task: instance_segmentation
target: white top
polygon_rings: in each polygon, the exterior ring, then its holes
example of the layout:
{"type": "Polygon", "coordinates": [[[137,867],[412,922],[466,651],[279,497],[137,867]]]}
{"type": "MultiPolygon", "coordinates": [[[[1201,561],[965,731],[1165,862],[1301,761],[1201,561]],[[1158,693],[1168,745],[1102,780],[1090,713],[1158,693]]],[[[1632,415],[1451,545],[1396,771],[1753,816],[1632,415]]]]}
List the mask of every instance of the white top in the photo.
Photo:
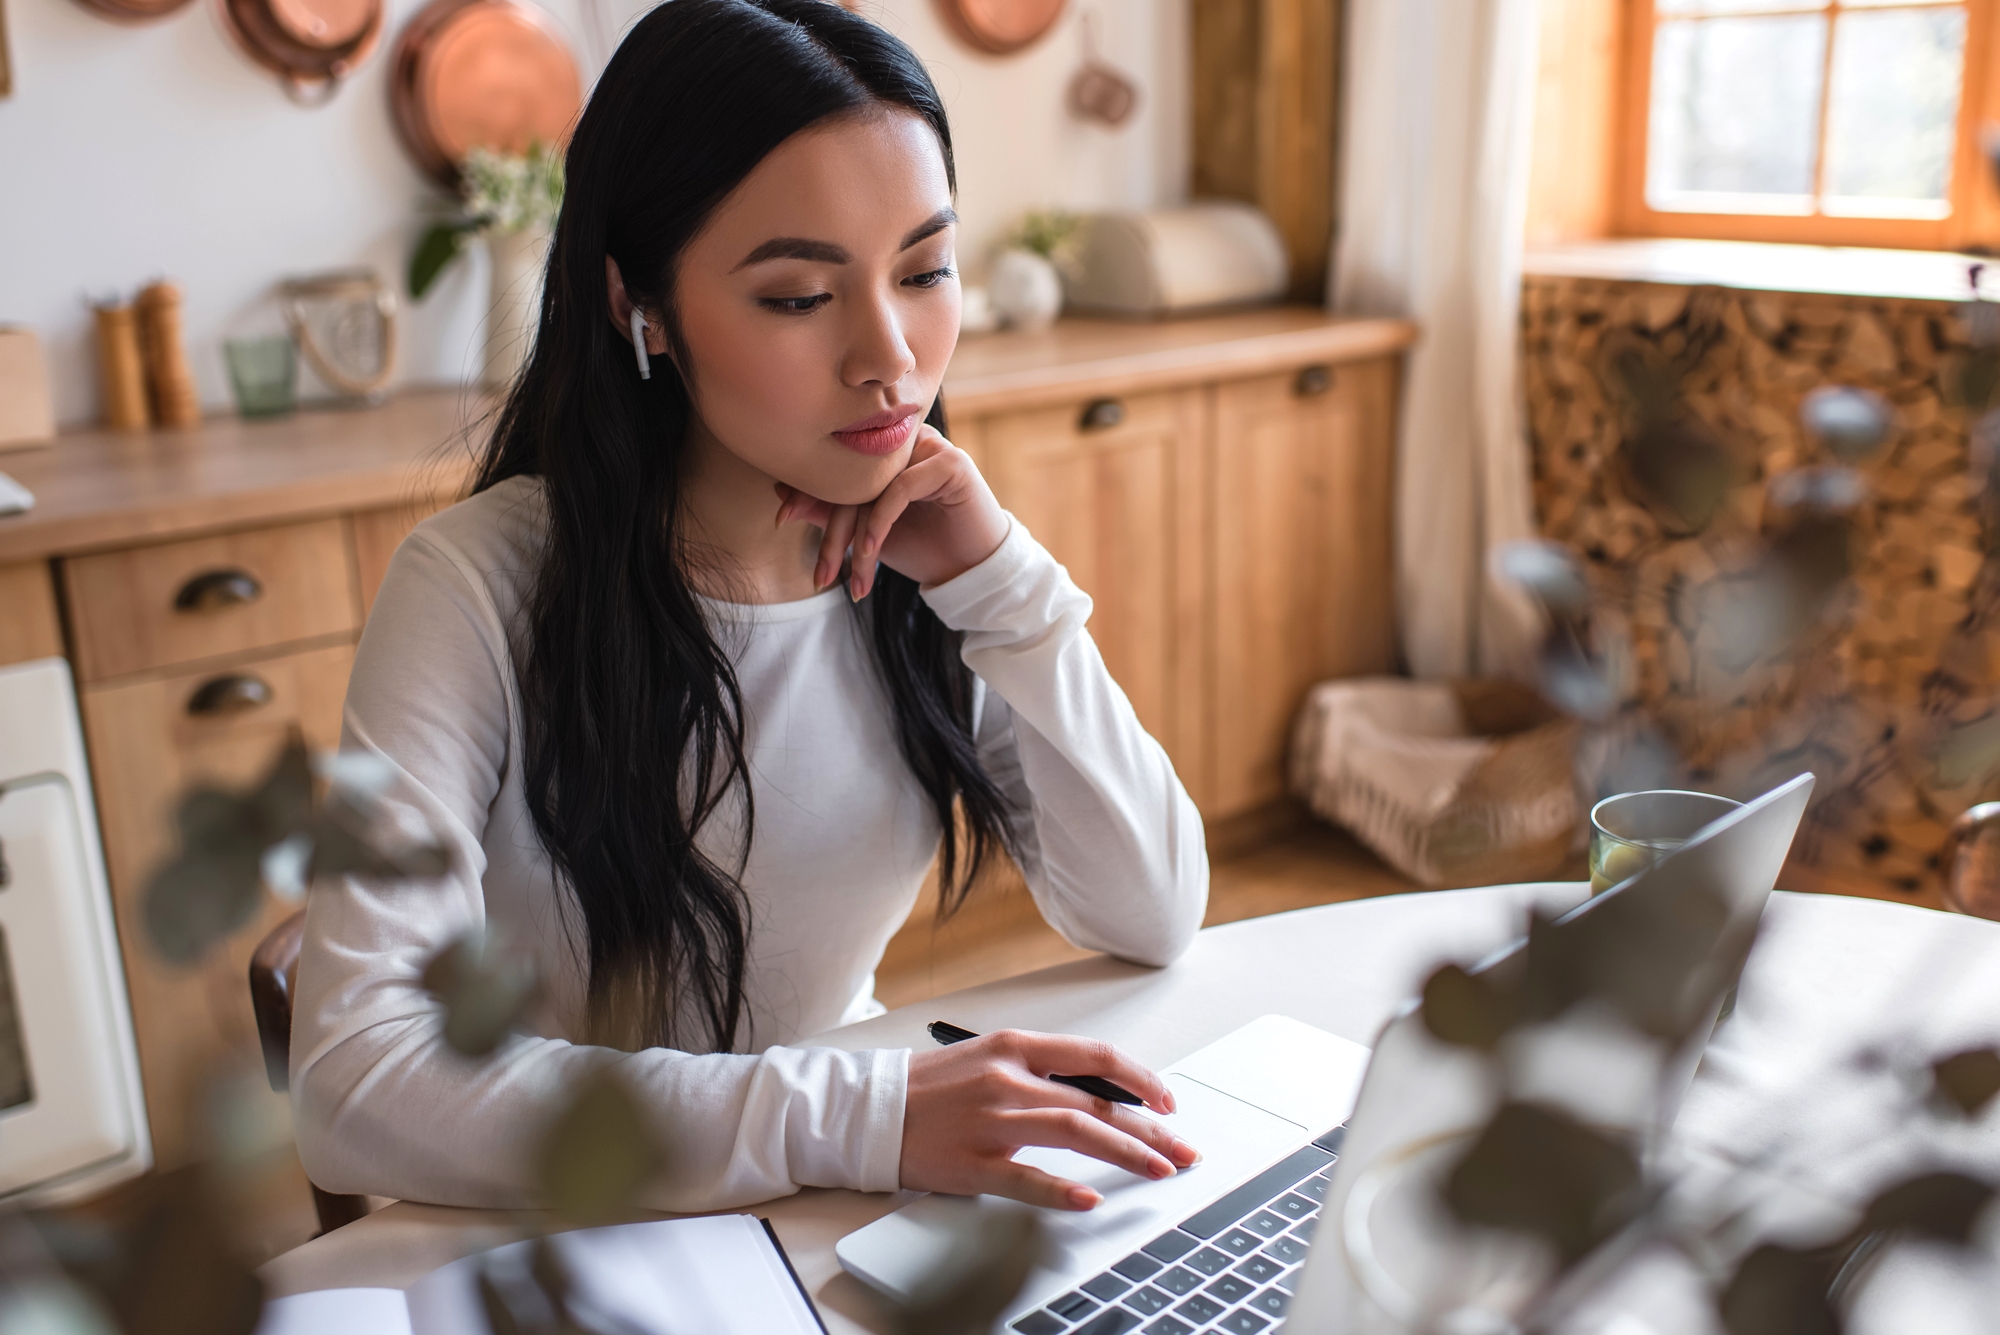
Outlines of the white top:
{"type": "MultiPolygon", "coordinates": [[[[848,1052],[794,1045],[813,1034],[878,1013],[871,971],[913,905],[942,833],[897,748],[888,701],[843,588],[782,606],[707,605],[741,682],[756,824],[744,882],[754,923],[746,975],[751,1053],[694,1055],[658,1048],[632,1053],[579,1045],[587,978],[561,918],[582,921],[557,885],[524,803],[515,619],[532,582],[546,520],[539,481],[514,478],[423,522],[397,551],[370,615],[349,684],[342,743],[383,753],[407,779],[403,819],[426,819],[454,842],[459,871],[439,882],[391,886],[345,878],[318,886],[310,897],[291,1041],[293,1107],[302,1163],[321,1188],[475,1207],[532,1204],[531,1154],[541,1128],[587,1071],[616,1063],[644,1095],[673,1166],[644,1203],[678,1211],[730,1208],[814,1186],[897,1189],[909,1049],[848,1052]],[[419,981],[426,962],[456,936],[487,923],[536,955],[545,985],[526,1032],[480,1063],[444,1046],[440,1010],[419,981]]],[[[976,675],[975,730],[983,763],[1008,798],[1027,882],[1044,917],[1074,945],[1163,966],[1187,948],[1205,912],[1208,872],[1201,822],[1161,747],[1144,731],[1085,629],[1091,602],[1018,522],[990,559],[922,595],[947,625],[964,633],[963,658],[976,675]]]]}

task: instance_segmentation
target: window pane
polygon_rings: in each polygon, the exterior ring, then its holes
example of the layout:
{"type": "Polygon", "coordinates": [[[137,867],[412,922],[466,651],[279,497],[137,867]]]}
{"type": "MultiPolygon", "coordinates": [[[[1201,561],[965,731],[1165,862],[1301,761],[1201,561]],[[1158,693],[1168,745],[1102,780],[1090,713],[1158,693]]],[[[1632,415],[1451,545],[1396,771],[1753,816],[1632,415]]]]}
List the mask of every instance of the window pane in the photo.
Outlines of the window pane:
{"type": "Polygon", "coordinates": [[[1655,38],[1649,136],[1648,198],[1655,209],[1742,212],[1809,212],[1814,185],[1815,145],[1827,20],[1819,15],[1662,21],[1655,38]]]}
{"type": "Polygon", "coordinates": [[[1941,217],[1946,212],[1955,135],[1966,19],[1962,8],[1846,13],[1836,22],[1828,118],[1826,190],[1828,211],[1941,217]]]}
{"type": "MultiPolygon", "coordinates": [[[[1661,15],[1737,13],[1747,12],[1764,13],[1774,11],[1815,11],[1827,8],[1827,0],[1655,0],[1655,12],[1661,15]]],[[[1908,0],[1886,0],[1890,3],[1908,3],[1908,0]]]]}

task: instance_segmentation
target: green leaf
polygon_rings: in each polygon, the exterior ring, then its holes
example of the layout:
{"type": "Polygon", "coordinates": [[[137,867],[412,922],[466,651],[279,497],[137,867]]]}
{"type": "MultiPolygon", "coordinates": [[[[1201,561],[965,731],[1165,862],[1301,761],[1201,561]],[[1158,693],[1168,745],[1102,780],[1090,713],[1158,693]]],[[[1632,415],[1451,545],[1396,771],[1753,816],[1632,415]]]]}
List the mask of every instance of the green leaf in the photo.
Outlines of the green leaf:
{"type": "Polygon", "coordinates": [[[666,1166],[666,1154],[653,1138],[637,1099],[616,1069],[605,1068],[586,1081],[567,1110],[547,1129],[539,1148],[537,1168],[544,1199],[563,1220],[580,1224],[610,1224],[631,1214],[642,1192],[666,1166]]]}
{"type": "Polygon", "coordinates": [[[1895,1185],[1878,1194],[1866,1212],[1862,1227],[1865,1232],[1908,1230],[1942,1242],[1967,1245],[1977,1221],[1995,1196],[1994,1185],[1956,1172],[1935,1172],[1924,1174],[1895,1185]]]}
{"type": "Polygon", "coordinates": [[[465,221],[435,223],[422,237],[411,259],[408,275],[408,286],[413,299],[421,301],[444,269],[463,252],[465,235],[476,228],[476,224],[465,221]]]}
{"type": "Polygon", "coordinates": [[[123,1240],[122,1261],[109,1302],[125,1335],[251,1335],[259,1320],[264,1287],[231,1240],[229,1210],[199,1168],[183,1168],[155,1176],[139,1189],[146,1203],[140,1218],[123,1240]]]}
{"type": "Polygon", "coordinates": [[[446,1010],[444,1036],[449,1046],[466,1056],[482,1057],[493,1052],[511,1031],[514,1024],[537,990],[536,972],[531,960],[507,954],[487,937],[473,932],[457,939],[430,961],[422,976],[426,988],[444,1003],[446,1010]]]}
{"type": "Polygon", "coordinates": [[[1639,1205],[1642,1183],[1638,1159],[1630,1148],[1579,1122],[1562,1110],[1533,1103],[1508,1103],[1500,1108],[1447,1178],[1443,1194],[1448,1207],[1463,1222],[1540,1236],[1554,1246],[1566,1266],[1575,1263],[1625,1224],[1639,1205]]]}
{"type": "Polygon", "coordinates": [[[1985,779],[2000,767],[2000,712],[1954,728],[1945,735],[1935,754],[1935,778],[1942,787],[1954,788],[1985,779]]]}
{"type": "Polygon", "coordinates": [[[1504,1037],[1516,1018],[1512,999],[1494,987],[1488,975],[1472,974],[1454,964],[1446,964],[1431,975],[1422,989],[1422,1019],[1430,1033],[1444,1043],[1490,1051],[1504,1037]]]}
{"type": "Polygon", "coordinates": [[[1719,1298],[1719,1314],[1730,1335],[1839,1335],[1843,1323],[1829,1295],[1830,1287],[1850,1249],[1846,1246],[1800,1250],[1768,1243],[1755,1249],[1746,1257],[1719,1298]]]}
{"type": "Polygon", "coordinates": [[[190,848],[158,869],[147,886],[142,911],[153,946],[172,964],[190,965],[200,960],[208,950],[246,923],[256,911],[261,883],[261,847],[252,842],[235,846],[190,848]]]}
{"type": "Polygon", "coordinates": [[[2000,1052],[1990,1046],[1964,1051],[1938,1061],[1932,1068],[1936,1095],[1967,1117],[1977,1117],[2000,1091],[2000,1052]]]}
{"type": "Polygon", "coordinates": [[[945,1253],[914,1286],[905,1302],[891,1305],[892,1326],[898,1335],[984,1335],[1008,1308],[1035,1267],[1044,1259],[1046,1246],[1042,1224],[1032,1212],[1022,1209],[983,1210],[967,1203],[946,1224],[952,1241],[945,1253]]]}

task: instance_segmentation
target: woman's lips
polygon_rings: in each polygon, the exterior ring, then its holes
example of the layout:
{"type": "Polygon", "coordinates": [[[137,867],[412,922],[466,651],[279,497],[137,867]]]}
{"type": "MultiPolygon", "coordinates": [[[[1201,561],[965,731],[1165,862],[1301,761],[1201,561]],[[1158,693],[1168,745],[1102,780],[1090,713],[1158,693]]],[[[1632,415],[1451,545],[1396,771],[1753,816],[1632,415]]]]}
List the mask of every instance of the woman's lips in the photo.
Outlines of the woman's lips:
{"type": "Polygon", "coordinates": [[[916,405],[903,405],[870,416],[833,432],[834,438],[846,447],[859,453],[872,456],[888,455],[902,448],[914,433],[920,408],[916,405]]]}

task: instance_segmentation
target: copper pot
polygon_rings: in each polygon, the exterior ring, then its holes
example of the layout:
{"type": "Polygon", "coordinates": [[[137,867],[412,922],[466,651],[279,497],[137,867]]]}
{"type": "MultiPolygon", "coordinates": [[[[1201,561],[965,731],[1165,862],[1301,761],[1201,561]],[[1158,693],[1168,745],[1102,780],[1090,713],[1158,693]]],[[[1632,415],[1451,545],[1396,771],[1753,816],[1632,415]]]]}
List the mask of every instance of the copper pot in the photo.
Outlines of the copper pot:
{"type": "Polygon", "coordinates": [[[447,188],[456,184],[458,165],[474,146],[521,154],[535,142],[555,146],[565,142],[582,105],[583,82],[574,57],[554,25],[539,7],[516,0],[435,0],[407,23],[396,45],[390,79],[391,103],[400,137],[417,166],[447,188]]]}
{"type": "Polygon", "coordinates": [[[279,76],[286,93],[301,104],[316,105],[329,100],[342,81],[362,65],[378,45],[384,22],[383,0],[215,0],[220,23],[250,59],[279,76]]]}
{"type": "Polygon", "coordinates": [[[2000,920],[2000,802],[1979,804],[1964,812],[1951,826],[1939,860],[1945,876],[1945,900],[1948,907],[1965,914],[2000,920]]]}

